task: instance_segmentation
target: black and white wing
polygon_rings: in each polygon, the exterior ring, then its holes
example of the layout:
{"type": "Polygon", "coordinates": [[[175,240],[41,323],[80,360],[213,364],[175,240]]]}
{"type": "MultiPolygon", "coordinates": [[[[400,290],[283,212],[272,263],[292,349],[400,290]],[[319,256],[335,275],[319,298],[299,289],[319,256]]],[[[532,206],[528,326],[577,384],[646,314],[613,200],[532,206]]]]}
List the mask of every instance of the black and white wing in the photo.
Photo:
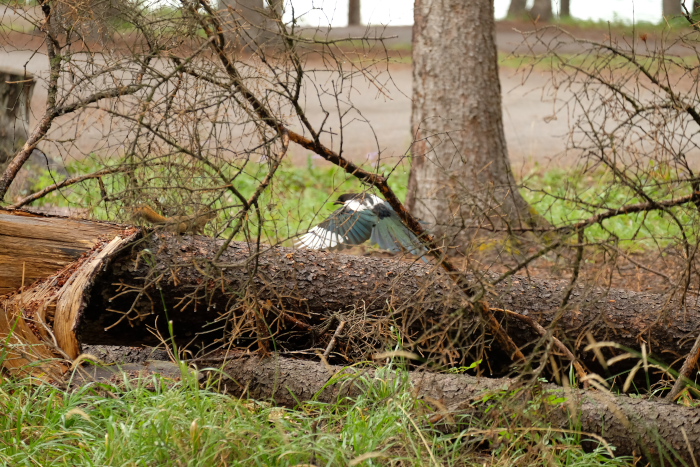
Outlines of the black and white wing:
{"type": "Polygon", "coordinates": [[[396,212],[388,206],[380,205],[373,208],[378,217],[378,221],[371,235],[371,241],[376,244],[381,248],[396,253],[407,251],[412,254],[418,256],[424,255],[427,251],[416,235],[405,226],[396,212]]]}
{"type": "Polygon", "coordinates": [[[344,207],[335,211],[328,218],[299,238],[296,243],[298,247],[316,250],[337,248],[349,245],[358,245],[369,239],[377,221],[376,215],[370,210],[355,211],[344,207]]]}

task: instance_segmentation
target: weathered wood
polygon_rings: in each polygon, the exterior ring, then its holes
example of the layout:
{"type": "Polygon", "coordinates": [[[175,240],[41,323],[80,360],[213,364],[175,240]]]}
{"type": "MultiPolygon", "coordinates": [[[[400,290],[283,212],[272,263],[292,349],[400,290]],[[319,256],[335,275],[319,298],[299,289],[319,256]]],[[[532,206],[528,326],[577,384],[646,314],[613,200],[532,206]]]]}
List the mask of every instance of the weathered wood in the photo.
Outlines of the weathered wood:
{"type": "Polygon", "coordinates": [[[101,237],[110,238],[122,230],[123,226],[105,223],[55,217],[29,213],[24,211],[8,211],[0,209],[0,295],[12,292],[23,285],[29,285],[38,279],[49,276],[75,260],[95,246],[101,237]]]}
{"type": "Polygon", "coordinates": [[[47,379],[51,381],[59,381],[68,368],[57,348],[53,345],[49,327],[44,320],[31,317],[36,312],[29,304],[34,303],[33,298],[38,296],[42,301],[45,297],[45,288],[40,284],[21,295],[16,296],[12,303],[5,301],[1,304],[0,313],[0,353],[2,353],[2,367],[17,375],[26,375],[30,374],[41,379],[47,379]]]}
{"type": "Polygon", "coordinates": [[[137,231],[123,236],[117,236],[100,248],[96,249],[67,279],[64,284],[56,284],[60,286],[55,297],[56,306],[53,323],[53,329],[58,346],[67,354],[69,358],[74,359],[80,354],[81,348],[75,333],[75,328],[80,314],[85,305],[85,301],[89,300],[93,283],[100,270],[108,265],[108,259],[113,256],[115,252],[129,245],[141,233],[137,231]]]}
{"type": "Polygon", "coordinates": [[[140,233],[139,229],[133,229],[97,245],[90,254],[66,266],[54,275],[39,281],[29,288],[2,300],[2,311],[0,315],[0,342],[3,342],[3,366],[14,373],[19,374],[29,373],[38,376],[46,375],[50,379],[59,381],[68,367],[66,360],[76,359],[80,352],[80,345],[75,334],[76,321],[90,296],[94,278],[100,268],[108,266],[108,259],[119,248],[131,244],[140,233]]]}

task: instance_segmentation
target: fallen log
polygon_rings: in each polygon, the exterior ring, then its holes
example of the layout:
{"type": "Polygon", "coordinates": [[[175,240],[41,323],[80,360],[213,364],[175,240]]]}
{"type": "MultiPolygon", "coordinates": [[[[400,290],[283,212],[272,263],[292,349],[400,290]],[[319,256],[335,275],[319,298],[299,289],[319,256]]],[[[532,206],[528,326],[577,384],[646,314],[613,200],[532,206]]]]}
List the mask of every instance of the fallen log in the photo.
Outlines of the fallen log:
{"type": "MultiPolygon", "coordinates": [[[[464,307],[463,296],[432,267],[414,263],[276,247],[257,253],[246,243],[232,243],[213,272],[205,272],[205,266],[222,242],[200,237],[185,237],[184,241],[174,236],[158,235],[114,259],[113,266],[95,280],[99,294],[93,293],[75,328],[79,340],[86,343],[121,345],[159,344],[159,338],[146,329],[160,319],[160,335],[168,336],[165,312],[181,342],[195,337],[197,331],[214,330],[227,313],[238,316],[248,313],[261,313],[276,326],[277,344],[298,350],[297,341],[306,349],[314,339],[324,345],[336,329],[325,329],[321,340],[318,329],[334,314],[387,318],[400,325],[407,345],[428,345],[421,335],[430,329],[447,331],[450,324],[463,327],[474,326],[472,317],[459,315],[464,307]],[[146,249],[153,255],[148,262],[139,259],[146,249]],[[105,313],[106,309],[117,310],[117,314],[105,313]]],[[[683,307],[661,295],[600,288],[574,290],[569,307],[561,311],[559,304],[568,282],[516,276],[488,290],[487,300],[493,306],[532,316],[545,327],[558,318],[556,333],[582,356],[585,343],[580,338],[586,331],[597,341],[611,341],[638,350],[642,342],[663,361],[671,362],[688,352],[700,327],[700,307],[690,302],[683,307]]],[[[522,347],[540,338],[539,334],[519,319],[504,314],[503,321],[511,337],[522,347]]],[[[248,334],[240,333],[241,343],[249,343],[257,338],[253,329],[248,334]]]]}
{"type": "MultiPolygon", "coordinates": [[[[497,419],[494,412],[500,412],[508,422],[493,432],[506,431],[516,422],[513,417],[526,404],[532,420],[521,419],[524,426],[540,422],[544,429],[570,430],[582,434],[584,448],[593,448],[597,443],[588,434],[597,435],[616,448],[614,456],[642,455],[653,464],[674,465],[680,460],[690,463],[700,455],[700,412],[696,409],[658,401],[615,395],[607,392],[564,389],[550,384],[527,386],[513,379],[491,379],[461,375],[424,372],[410,372],[410,383],[416,396],[428,402],[436,412],[429,418],[446,429],[457,431],[473,429],[478,434],[497,419]],[[482,426],[473,422],[475,418],[489,418],[482,426]]],[[[275,356],[271,358],[248,355],[228,360],[220,370],[200,369],[199,380],[208,376],[216,382],[210,386],[237,397],[272,401],[276,404],[291,408],[310,400],[334,404],[344,398],[359,397],[366,389],[366,384],[358,384],[362,377],[369,380],[380,378],[393,387],[389,380],[398,376],[394,373],[383,373],[380,377],[372,368],[344,367],[275,356]]],[[[183,369],[176,363],[152,362],[133,363],[120,367],[89,367],[74,380],[77,384],[94,379],[119,385],[120,371],[143,376],[156,372],[178,380],[183,369]]]]}
{"type": "MultiPolygon", "coordinates": [[[[689,462],[696,456],[700,440],[700,413],[697,409],[655,401],[616,395],[606,392],[563,389],[550,384],[526,389],[528,397],[548,402],[541,405],[548,425],[564,429],[573,429],[600,435],[617,448],[615,455],[644,454],[652,463],[664,456],[672,461],[677,457],[689,462]]],[[[264,400],[271,398],[282,405],[295,406],[294,396],[304,400],[336,400],[339,395],[355,395],[362,389],[337,378],[337,374],[356,371],[310,362],[283,358],[265,359],[256,356],[227,363],[224,374],[236,383],[230,386],[233,393],[264,400]],[[332,376],[337,382],[329,385],[332,376]]],[[[453,415],[474,415],[474,407],[483,415],[492,403],[483,399],[486,394],[506,394],[511,391],[518,392],[524,388],[516,380],[479,378],[466,375],[442,374],[423,372],[411,372],[410,379],[417,394],[427,400],[437,400],[453,415]]]]}
{"type": "MultiPolygon", "coordinates": [[[[625,396],[618,396],[605,392],[563,389],[550,384],[527,389],[527,397],[549,402],[541,403],[548,426],[564,429],[573,429],[600,435],[617,448],[615,455],[631,455],[641,452],[652,464],[674,461],[679,458],[688,463],[700,456],[700,412],[695,408],[625,396]]],[[[341,397],[356,397],[365,389],[347,378],[339,378],[340,375],[352,374],[374,376],[373,370],[361,370],[287,358],[265,358],[251,356],[229,361],[224,367],[223,375],[230,393],[238,397],[247,397],[259,400],[272,400],[283,406],[296,407],[300,401],[316,400],[333,403],[341,397]]],[[[493,404],[485,399],[486,394],[516,392],[521,399],[523,386],[515,380],[480,378],[465,375],[443,374],[424,372],[410,372],[410,380],[417,395],[428,400],[439,401],[449,414],[459,420],[459,415],[475,415],[475,410],[482,414],[493,404]]]]}
{"type": "MultiPolygon", "coordinates": [[[[204,346],[224,337],[238,347],[256,346],[265,340],[280,349],[295,350],[324,347],[333,334],[334,319],[348,321],[347,339],[335,350],[346,357],[359,358],[376,348],[383,348],[391,337],[391,326],[398,326],[406,347],[443,356],[447,365],[466,358],[468,348],[483,334],[474,316],[464,314],[464,296],[434,267],[410,262],[265,246],[233,242],[215,264],[212,260],[223,242],[205,237],[157,233],[141,238],[139,231],[120,235],[119,243],[105,253],[102,249],[111,244],[105,239],[83,260],[3,301],[5,330],[0,329],[0,338],[7,335],[16,317],[22,316],[27,324],[25,331],[34,333],[39,341],[48,341],[49,335],[38,328],[61,329],[57,346],[72,359],[80,352],[80,344],[154,345],[173,338],[179,345],[204,346]],[[60,313],[51,309],[58,304],[63,307],[60,313]],[[83,280],[67,280],[80,274],[83,280]]],[[[700,327],[700,307],[695,303],[680,304],[659,295],[618,290],[576,289],[568,306],[561,311],[559,304],[568,282],[514,277],[488,289],[487,301],[494,307],[505,308],[534,317],[545,327],[558,319],[555,334],[571,346],[579,358],[592,359],[592,353],[583,353],[583,331],[598,341],[612,341],[637,350],[643,341],[659,358],[669,363],[688,352],[700,327]]],[[[511,337],[522,347],[540,339],[537,332],[509,314],[501,317],[511,337]]],[[[7,261],[19,265],[23,258],[17,254],[7,261]]],[[[75,221],[52,217],[57,224],[75,221]]]]}

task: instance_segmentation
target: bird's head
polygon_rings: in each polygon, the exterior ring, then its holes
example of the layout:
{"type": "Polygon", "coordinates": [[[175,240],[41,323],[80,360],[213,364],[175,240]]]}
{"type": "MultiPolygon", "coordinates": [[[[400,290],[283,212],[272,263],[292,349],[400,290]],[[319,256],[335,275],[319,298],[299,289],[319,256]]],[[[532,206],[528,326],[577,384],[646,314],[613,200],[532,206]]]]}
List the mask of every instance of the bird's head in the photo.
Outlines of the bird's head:
{"type": "Polygon", "coordinates": [[[361,203],[365,198],[365,193],[348,193],[340,195],[338,199],[333,204],[344,205],[350,201],[356,201],[361,203]]]}

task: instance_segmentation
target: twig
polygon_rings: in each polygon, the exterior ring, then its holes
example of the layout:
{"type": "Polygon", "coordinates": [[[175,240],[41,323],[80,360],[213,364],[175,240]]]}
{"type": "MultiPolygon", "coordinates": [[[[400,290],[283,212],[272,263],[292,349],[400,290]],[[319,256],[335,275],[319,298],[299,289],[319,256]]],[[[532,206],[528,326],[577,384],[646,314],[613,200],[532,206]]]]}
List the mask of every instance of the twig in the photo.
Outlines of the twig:
{"type": "Polygon", "coordinates": [[[344,328],[347,323],[346,321],[341,321],[323,354],[326,359],[330,354],[333,349],[334,348],[338,338],[341,334],[344,328]]]}
{"type": "Polygon", "coordinates": [[[7,207],[7,209],[18,209],[54,191],[64,187],[90,179],[98,178],[98,179],[105,175],[122,172],[127,172],[133,169],[127,166],[119,166],[121,167],[108,168],[89,174],[66,179],[49,186],[20,200],[14,204],[7,207]]]}
{"type": "Polygon", "coordinates": [[[700,333],[699,333],[692,348],[686,358],[684,362],[674,385],[666,397],[667,400],[674,401],[684,388],[686,383],[690,378],[691,374],[697,365],[700,358],[700,333]]]}
{"type": "MultiPolygon", "coordinates": [[[[579,378],[579,380],[585,383],[587,374],[582,365],[578,361],[571,351],[557,338],[550,334],[550,336],[556,346],[573,364],[579,378]]],[[[548,331],[532,318],[528,316],[520,314],[511,310],[499,308],[491,308],[492,311],[498,311],[509,314],[526,323],[538,332],[541,336],[545,337],[548,333],[548,331]]]]}

